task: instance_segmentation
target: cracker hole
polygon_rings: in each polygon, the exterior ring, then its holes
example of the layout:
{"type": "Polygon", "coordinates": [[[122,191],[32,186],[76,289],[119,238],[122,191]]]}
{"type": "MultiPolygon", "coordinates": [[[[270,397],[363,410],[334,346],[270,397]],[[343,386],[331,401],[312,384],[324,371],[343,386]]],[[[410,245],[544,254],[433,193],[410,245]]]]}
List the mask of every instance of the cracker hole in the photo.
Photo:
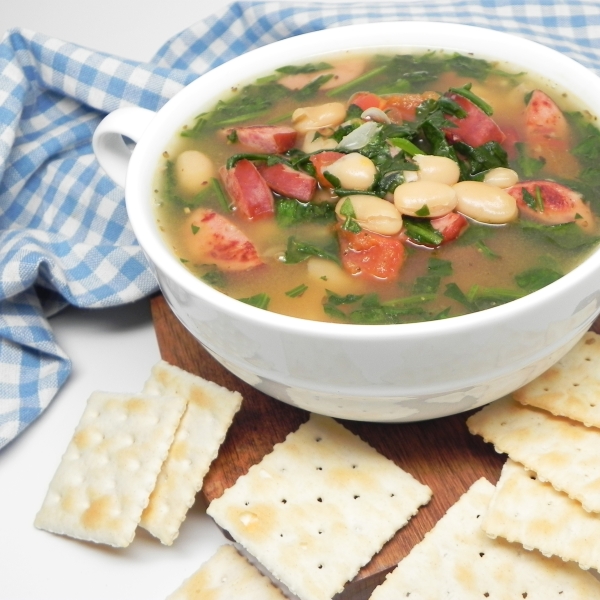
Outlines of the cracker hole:
{"type": "Polygon", "coordinates": [[[317,500],[319,502],[323,502],[323,501],[321,497],[318,497],[317,500]]]}
{"type": "Polygon", "coordinates": [[[245,506],[249,506],[250,502],[249,501],[245,501],[244,504],[245,506]]]}
{"type": "Polygon", "coordinates": [[[355,500],[360,498],[360,496],[358,495],[354,495],[353,497],[355,500]]]}
{"type": "Polygon", "coordinates": [[[320,536],[323,532],[324,531],[320,529],[319,531],[318,529],[318,533],[320,536]]]}
{"type": "Polygon", "coordinates": [[[485,553],[484,552],[480,552],[479,555],[480,557],[484,557],[485,555],[485,553]]]}
{"type": "Polygon", "coordinates": [[[320,563],[318,566],[318,569],[322,569],[323,567],[322,563],[321,565],[320,563]]]}
{"type": "Polygon", "coordinates": [[[578,382],[574,382],[572,385],[574,386],[572,387],[578,387],[580,384],[578,382]]]}
{"type": "Polygon", "coordinates": [[[281,500],[281,503],[286,504],[287,502],[287,501],[285,498],[281,500]]]}
{"type": "Polygon", "coordinates": [[[356,469],[358,466],[357,464],[353,464],[351,465],[352,469],[356,469]]]}
{"type": "Polygon", "coordinates": [[[487,592],[486,591],[483,595],[485,596],[483,597],[487,597],[485,598],[489,597],[489,593],[487,592]]]}
{"type": "Polygon", "coordinates": [[[315,440],[316,442],[320,442],[322,441],[322,437],[316,437],[315,440]]]}
{"type": "Polygon", "coordinates": [[[525,598],[527,598],[528,594],[529,593],[525,592],[523,594],[522,592],[522,597],[525,598]]]}
{"type": "Polygon", "coordinates": [[[316,470],[321,471],[323,470],[323,468],[319,466],[318,467],[317,465],[316,470]]]}
{"type": "Polygon", "coordinates": [[[390,497],[395,497],[395,495],[396,494],[392,493],[391,492],[390,497]]]}

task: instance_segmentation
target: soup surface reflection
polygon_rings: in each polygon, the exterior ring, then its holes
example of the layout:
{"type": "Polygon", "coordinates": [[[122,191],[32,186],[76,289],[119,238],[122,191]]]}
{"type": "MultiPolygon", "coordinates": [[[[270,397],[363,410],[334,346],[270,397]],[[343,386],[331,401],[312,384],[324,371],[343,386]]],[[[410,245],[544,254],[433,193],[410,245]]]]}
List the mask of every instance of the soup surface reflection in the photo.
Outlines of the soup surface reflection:
{"type": "Polygon", "coordinates": [[[402,323],[446,318],[486,309],[514,300],[554,282],[588,256],[598,241],[598,203],[600,136],[591,116],[573,99],[532,75],[474,58],[435,52],[424,55],[359,56],[284,67],[236,91],[177,132],[157,169],[155,197],[157,221],[175,255],[198,277],[231,297],[271,311],[312,320],[366,324],[402,323]]]}

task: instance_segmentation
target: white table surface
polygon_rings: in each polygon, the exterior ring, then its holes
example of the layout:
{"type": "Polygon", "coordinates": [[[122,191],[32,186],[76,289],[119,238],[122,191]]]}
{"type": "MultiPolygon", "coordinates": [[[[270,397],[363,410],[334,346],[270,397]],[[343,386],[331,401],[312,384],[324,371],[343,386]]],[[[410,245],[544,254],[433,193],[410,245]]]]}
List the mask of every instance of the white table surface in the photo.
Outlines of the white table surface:
{"type": "MultiPolygon", "coordinates": [[[[72,374],[44,414],[12,443],[0,451],[0,600],[162,600],[226,541],[198,501],[191,510],[174,545],[166,548],[140,528],[130,548],[118,549],[81,542],[34,529],[33,522],[54,472],[78,422],[88,397],[95,390],[123,392],[140,390],[159,354],[147,300],[132,305],[113,309],[93,311],[69,309],[50,320],[59,343],[73,361],[72,374]]],[[[146,61],[172,36],[226,4],[209,0],[0,0],[0,34],[13,27],[25,28],[125,58],[146,61]]],[[[346,0],[319,0],[324,3],[342,3],[346,0]]]]}
{"type": "MultiPolygon", "coordinates": [[[[140,529],[130,548],[120,550],[81,542],[34,529],[33,521],[45,495],[46,490],[91,392],[98,390],[123,392],[140,390],[159,354],[147,300],[132,305],[113,309],[94,311],[70,309],[51,319],[51,324],[60,344],[73,361],[72,375],[43,415],[16,440],[0,452],[0,600],[162,600],[208,558],[225,540],[198,502],[188,514],[180,535],[172,547],[165,547],[140,529]]],[[[130,59],[147,60],[171,36],[209,14],[217,4],[204,0],[104,0],[98,3],[77,0],[0,0],[0,34],[12,27],[23,27],[130,59]]]]}

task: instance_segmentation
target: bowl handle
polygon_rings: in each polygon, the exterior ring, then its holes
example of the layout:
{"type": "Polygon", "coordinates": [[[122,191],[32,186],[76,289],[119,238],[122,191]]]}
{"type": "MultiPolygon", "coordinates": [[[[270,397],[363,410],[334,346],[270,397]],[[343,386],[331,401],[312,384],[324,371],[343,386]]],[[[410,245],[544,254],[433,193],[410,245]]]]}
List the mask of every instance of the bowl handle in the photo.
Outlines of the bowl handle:
{"type": "Polygon", "coordinates": [[[125,107],[116,110],[105,117],[95,130],[92,140],[92,145],[94,153],[101,166],[113,181],[118,185],[125,187],[127,170],[132,151],[123,138],[128,138],[137,143],[156,113],[150,110],[138,107],[125,107]]]}

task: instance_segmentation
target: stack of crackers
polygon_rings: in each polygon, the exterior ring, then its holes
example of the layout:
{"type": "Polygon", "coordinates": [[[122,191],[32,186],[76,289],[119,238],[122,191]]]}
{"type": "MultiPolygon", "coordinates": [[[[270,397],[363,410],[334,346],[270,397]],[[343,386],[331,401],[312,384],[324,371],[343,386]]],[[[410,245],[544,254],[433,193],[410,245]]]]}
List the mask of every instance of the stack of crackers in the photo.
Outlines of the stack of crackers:
{"type": "MultiPolygon", "coordinates": [[[[431,497],[431,490],[331,418],[313,415],[208,507],[208,514],[237,541],[238,545],[285,589],[303,600],[330,600],[431,497]]],[[[242,396],[160,361],[140,394],[93,393],[57,471],[34,523],[39,528],[80,539],[124,547],[131,543],[138,524],[167,544],[172,544],[240,405],[242,396]]],[[[222,549],[175,593],[172,598],[280,598],[282,592],[230,546],[222,549]]]]}
{"type": "Polygon", "coordinates": [[[132,541],[139,524],[167,545],[172,544],[213,460],[242,401],[241,395],[161,361],[155,365],[142,393],[124,394],[96,392],[91,395],[72,439],[50,484],[49,489],[35,520],[36,527],[80,539],[126,548],[132,541]]]}
{"type": "Polygon", "coordinates": [[[536,548],[547,556],[557,556],[566,561],[574,561],[584,569],[600,569],[600,336],[589,331],[576,346],[558,363],[537,379],[509,397],[493,403],[466,421],[470,431],[481,436],[499,452],[509,455],[483,525],[487,534],[518,542],[526,548],[536,548]]]}
{"type": "Polygon", "coordinates": [[[535,381],[508,398],[493,403],[467,420],[469,430],[495,445],[496,450],[509,456],[496,487],[483,478],[476,482],[470,488],[374,592],[369,600],[395,600],[401,598],[436,600],[442,598],[555,600],[600,598],[600,581],[585,569],[600,567],[600,437],[600,336],[590,332],[556,365],[535,381]]]}
{"type": "MultiPolygon", "coordinates": [[[[556,600],[600,598],[600,582],[583,568],[600,568],[600,470],[595,461],[600,446],[600,410],[594,400],[600,381],[592,372],[600,361],[600,337],[590,333],[559,364],[511,398],[499,400],[468,419],[468,428],[509,456],[497,486],[482,478],[475,483],[373,593],[370,600],[461,598],[556,600]]],[[[207,513],[231,535],[236,545],[225,545],[170,596],[169,600],[220,599],[277,600],[293,597],[302,600],[331,600],[431,498],[431,490],[334,420],[323,416],[313,415],[208,506],[207,513]]],[[[142,393],[133,395],[93,394],[36,519],[37,527],[87,540],[121,546],[129,545],[139,524],[166,544],[172,544],[240,405],[241,396],[163,362],[156,365],[142,393]]]]}

